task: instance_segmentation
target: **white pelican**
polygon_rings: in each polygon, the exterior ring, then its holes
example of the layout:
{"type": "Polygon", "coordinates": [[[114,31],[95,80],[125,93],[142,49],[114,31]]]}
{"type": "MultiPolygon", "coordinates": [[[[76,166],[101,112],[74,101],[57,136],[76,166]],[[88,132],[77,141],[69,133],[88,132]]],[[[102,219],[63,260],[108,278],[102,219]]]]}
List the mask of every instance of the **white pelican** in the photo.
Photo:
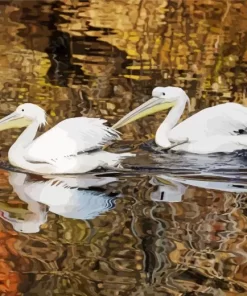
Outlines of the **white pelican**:
{"type": "Polygon", "coordinates": [[[97,150],[106,143],[115,139],[119,139],[119,133],[114,129],[104,125],[106,120],[95,118],[90,118],[78,117],[63,120],[44,134],[34,140],[38,128],[46,124],[46,114],[44,110],[38,106],[30,103],[26,103],[21,105],[11,114],[0,120],[0,130],[15,128],[27,127],[11,147],[8,153],[9,162],[14,166],[36,173],[55,174],[68,174],[83,173],[97,168],[98,167],[111,168],[119,165],[120,161],[127,157],[133,156],[135,154],[126,153],[118,154],[97,150]]]}
{"type": "MultiPolygon", "coordinates": [[[[47,222],[47,214],[50,212],[60,215],[66,218],[84,220],[94,219],[95,217],[108,211],[115,207],[115,201],[120,195],[112,197],[104,192],[88,189],[90,190],[84,190],[92,186],[99,187],[117,181],[118,179],[114,177],[97,177],[93,175],[85,175],[77,177],[58,177],[54,179],[39,181],[32,181],[28,174],[11,172],[9,175],[9,182],[13,189],[20,199],[28,204],[28,211],[21,211],[25,213],[18,214],[23,219],[11,217],[7,210],[3,210],[0,204],[0,218],[12,224],[13,228],[18,232],[31,233],[36,233],[40,231],[40,226],[47,222]]],[[[10,211],[15,212],[13,208],[10,211]]]]}
{"type": "Polygon", "coordinates": [[[229,153],[238,150],[247,149],[247,135],[243,133],[247,127],[247,108],[237,103],[226,103],[211,107],[202,110],[176,125],[184,111],[186,103],[189,103],[189,99],[185,92],[180,87],[155,87],[152,92],[152,98],[126,115],[112,127],[116,129],[136,120],[159,111],[172,108],[164,121],[159,127],[156,133],[155,140],[156,144],[162,148],[199,154],[207,154],[221,152],[229,153]],[[171,142],[175,142],[173,145],[171,142]]]}

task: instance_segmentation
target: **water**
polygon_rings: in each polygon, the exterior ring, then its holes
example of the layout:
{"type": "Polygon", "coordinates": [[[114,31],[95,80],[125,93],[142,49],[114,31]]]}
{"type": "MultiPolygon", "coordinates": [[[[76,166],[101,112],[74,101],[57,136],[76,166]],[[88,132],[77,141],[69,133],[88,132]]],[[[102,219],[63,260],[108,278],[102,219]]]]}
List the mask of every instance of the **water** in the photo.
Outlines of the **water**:
{"type": "MultiPolygon", "coordinates": [[[[1,171],[1,236],[4,236],[0,250],[3,261],[12,272],[8,275],[16,276],[15,281],[19,284],[18,289],[28,295],[116,295],[176,295],[178,290],[185,295],[190,292],[205,293],[205,295],[226,295],[227,290],[246,291],[245,274],[244,270],[246,262],[245,245],[246,221],[246,199],[247,183],[232,184],[224,182],[215,184],[205,181],[195,187],[179,182],[164,175],[108,176],[95,177],[91,175],[74,178],[61,178],[57,180],[42,180],[24,174],[1,171]],[[8,187],[13,186],[13,191],[8,187]]],[[[14,289],[14,279],[10,278],[10,288],[14,289]]],[[[7,276],[6,268],[3,272],[7,276]]]]}
{"type": "MultiPolygon", "coordinates": [[[[165,113],[161,113],[140,120],[121,129],[123,141],[110,145],[109,151],[134,151],[138,157],[124,161],[124,166],[133,170],[129,173],[98,172],[91,174],[52,178],[25,174],[9,166],[7,159],[7,151],[21,131],[7,130],[0,133],[1,162],[0,179],[0,295],[68,295],[195,296],[222,296],[247,295],[246,266],[246,193],[247,189],[246,152],[223,155],[201,156],[171,153],[155,153],[152,149],[154,145],[151,140],[165,113]]],[[[247,2],[226,0],[178,1],[150,0],[136,1],[70,0],[20,1],[0,1],[0,116],[5,116],[22,102],[31,102],[39,105],[47,111],[49,124],[53,125],[65,118],[76,116],[103,117],[113,124],[128,112],[149,98],[153,87],[160,85],[174,85],[183,87],[191,98],[192,113],[209,106],[233,100],[246,105],[246,16],[247,2]]]]}

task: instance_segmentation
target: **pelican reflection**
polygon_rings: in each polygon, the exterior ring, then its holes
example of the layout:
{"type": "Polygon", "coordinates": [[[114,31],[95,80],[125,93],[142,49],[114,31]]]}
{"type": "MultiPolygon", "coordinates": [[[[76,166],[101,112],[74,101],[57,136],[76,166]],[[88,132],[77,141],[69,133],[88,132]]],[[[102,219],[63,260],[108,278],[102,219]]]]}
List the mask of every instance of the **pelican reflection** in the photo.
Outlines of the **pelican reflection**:
{"type": "Polygon", "coordinates": [[[157,190],[152,192],[150,196],[153,201],[170,202],[181,202],[183,194],[184,194],[187,189],[188,186],[186,186],[179,182],[171,180],[166,180],[165,178],[161,178],[157,176],[154,177],[153,176],[149,182],[149,183],[155,186],[157,185],[158,186],[157,190]]]}
{"type": "Polygon", "coordinates": [[[166,202],[181,202],[182,198],[189,186],[192,186],[205,189],[222,191],[224,192],[239,193],[243,193],[247,192],[247,183],[227,180],[227,181],[204,180],[194,179],[190,179],[183,177],[176,177],[164,175],[158,175],[151,178],[150,184],[158,186],[157,190],[151,193],[150,197],[153,201],[166,202]]]}
{"type": "Polygon", "coordinates": [[[1,218],[11,223],[14,229],[19,232],[32,233],[38,233],[41,225],[46,223],[48,211],[62,216],[66,218],[83,220],[92,219],[115,207],[115,201],[118,195],[110,196],[111,195],[95,188],[92,190],[87,188],[93,187],[98,187],[117,181],[117,178],[113,177],[97,177],[93,175],[87,175],[76,177],[56,177],[58,178],[39,181],[34,181],[29,175],[21,173],[11,172],[9,174],[9,182],[15,192],[21,200],[28,204],[28,211],[23,210],[21,214],[14,216],[19,216],[19,219],[11,216],[9,212],[1,208],[1,218]]]}

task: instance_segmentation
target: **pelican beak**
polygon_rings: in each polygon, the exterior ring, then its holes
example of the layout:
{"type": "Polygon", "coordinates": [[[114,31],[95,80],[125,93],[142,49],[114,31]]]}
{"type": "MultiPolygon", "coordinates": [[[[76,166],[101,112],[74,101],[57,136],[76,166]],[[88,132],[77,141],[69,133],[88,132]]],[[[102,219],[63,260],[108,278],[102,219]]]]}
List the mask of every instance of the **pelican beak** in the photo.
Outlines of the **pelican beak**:
{"type": "Polygon", "coordinates": [[[28,126],[31,122],[31,121],[21,115],[16,112],[14,112],[9,115],[5,117],[0,120],[0,131],[13,128],[20,128],[28,126]]]}
{"type": "Polygon", "coordinates": [[[175,105],[175,102],[166,102],[165,103],[163,99],[156,97],[154,97],[149,100],[126,115],[121,119],[114,125],[113,124],[113,128],[117,129],[126,125],[139,119],[155,113],[157,112],[171,108],[175,105]]]}

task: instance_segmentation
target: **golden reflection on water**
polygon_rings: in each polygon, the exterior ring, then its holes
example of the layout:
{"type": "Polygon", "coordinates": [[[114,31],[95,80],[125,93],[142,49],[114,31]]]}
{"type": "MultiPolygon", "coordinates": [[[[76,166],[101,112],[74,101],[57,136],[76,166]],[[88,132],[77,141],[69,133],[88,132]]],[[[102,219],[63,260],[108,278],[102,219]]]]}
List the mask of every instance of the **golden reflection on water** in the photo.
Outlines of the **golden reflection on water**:
{"type": "MultiPolygon", "coordinates": [[[[54,204],[62,205],[63,195],[57,183],[52,185],[58,193],[53,199],[49,196],[43,205],[35,202],[46,193],[42,188],[40,196],[35,189],[41,185],[40,180],[30,177],[22,184],[23,174],[1,172],[1,186],[0,199],[1,225],[0,238],[2,242],[0,253],[4,263],[11,266],[28,295],[39,295],[46,291],[62,293],[66,295],[75,294],[80,290],[81,295],[146,295],[175,295],[192,292],[213,295],[230,295],[227,291],[231,290],[234,295],[244,295],[247,288],[245,269],[246,261],[246,197],[247,185],[234,187],[235,192],[207,189],[188,185],[165,179],[165,176],[150,176],[112,177],[109,183],[90,190],[116,198],[114,205],[90,219],[73,219],[66,218],[61,210],[59,215],[54,212],[54,204]],[[46,214],[46,221],[42,221],[39,232],[30,233],[34,228],[30,226],[23,231],[10,230],[18,224],[24,226],[30,221],[38,223],[30,213],[37,215],[37,204],[40,212],[46,214]],[[9,181],[15,192],[9,191],[9,181]],[[50,206],[50,210],[45,209],[46,204],[50,206]],[[26,188],[31,184],[32,190],[26,188]],[[7,238],[1,239],[4,234],[7,238]],[[22,265],[18,265],[21,259],[22,265]]],[[[90,202],[82,209],[79,205],[74,214],[81,210],[85,213],[90,207],[90,202]]],[[[64,209],[70,207],[72,199],[64,209]]],[[[101,177],[96,182],[102,182],[101,177]]],[[[43,180],[46,184],[50,180],[43,180]]]]}
{"type": "MultiPolygon", "coordinates": [[[[177,85],[187,90],[192,102],[192,112],[214,104],[229,101],[245,103],[246,63],[246,27],[245,23],[247,7],[246,1],[219,0],[185,1],[144,0],[140,1],[106,1],[97,0],[88,2],[62,0],[64,1],[47,1],[5,1],[10,4],[1,4],[0,24],[1,54],[0,82],[2,103],[2,113],[22,102],[30,101],[41,105],[48,111],[54,123],[65,117],[83,114],[89,116],[99,116],[115,122],[123,115],[150,97],[152,88],[157,85],[177,85]]],[[[163,115],[159,114],[141,120],[124,128],[124,138],[130,140],[152,137],[163,115]]],[[[8,132],[3,132],[4,138],[8,132]]]]}
{"type": "MultiPolygon", "coordinates": [[[[149,98],[153,87],[159,85],[174,85],[183,87],[191,97],[192,112],[220,103],[231,101],[246,104],[246,73],[247,1],[241,0],[196,1],[150,0],[115,1],[95,0],[87,1],[71,0],[13,1],[0,2],[0,61],[1,117],[21,103],[32,102],[41,105],[47,112],[52,125],[66,117],[85,115],[90,117],[97,116],[108,119],[112,124],[129,111],[149,98]]],[[[13,189],[7,172],[1,171],[0,209],[2,214],[0,224],[0,292],[6,295],[17,295],[17,290],[29,295],[138,295],[215,295],[220,296],[247,295],[246,273],[246,194],[240,190],[234,193],[186,185],[180,186],[158,180],[146,175],[119,178],[113,182],[92,190],[96,194],[106,194],[115,203],[108,208],[109,204],[102,204],[102,211],[92,219],[70,219],[59,209],[51,208],[49,202],[41,204],[26,195],[23,184],[13,189]],[[38,226],[39,233],[25,233],[17,230],[19,226],[30,227],[38,226]]],[[[140,120],[122,129],[124,139],[133,142],[151,138],[165,114],[159,114],[140,120]]],[[[1,131],[1,152],[6,152],[20,131],[1,131]]],[[[35,189],[41,186],[40,180],[33,180],[35,189]]]]}

